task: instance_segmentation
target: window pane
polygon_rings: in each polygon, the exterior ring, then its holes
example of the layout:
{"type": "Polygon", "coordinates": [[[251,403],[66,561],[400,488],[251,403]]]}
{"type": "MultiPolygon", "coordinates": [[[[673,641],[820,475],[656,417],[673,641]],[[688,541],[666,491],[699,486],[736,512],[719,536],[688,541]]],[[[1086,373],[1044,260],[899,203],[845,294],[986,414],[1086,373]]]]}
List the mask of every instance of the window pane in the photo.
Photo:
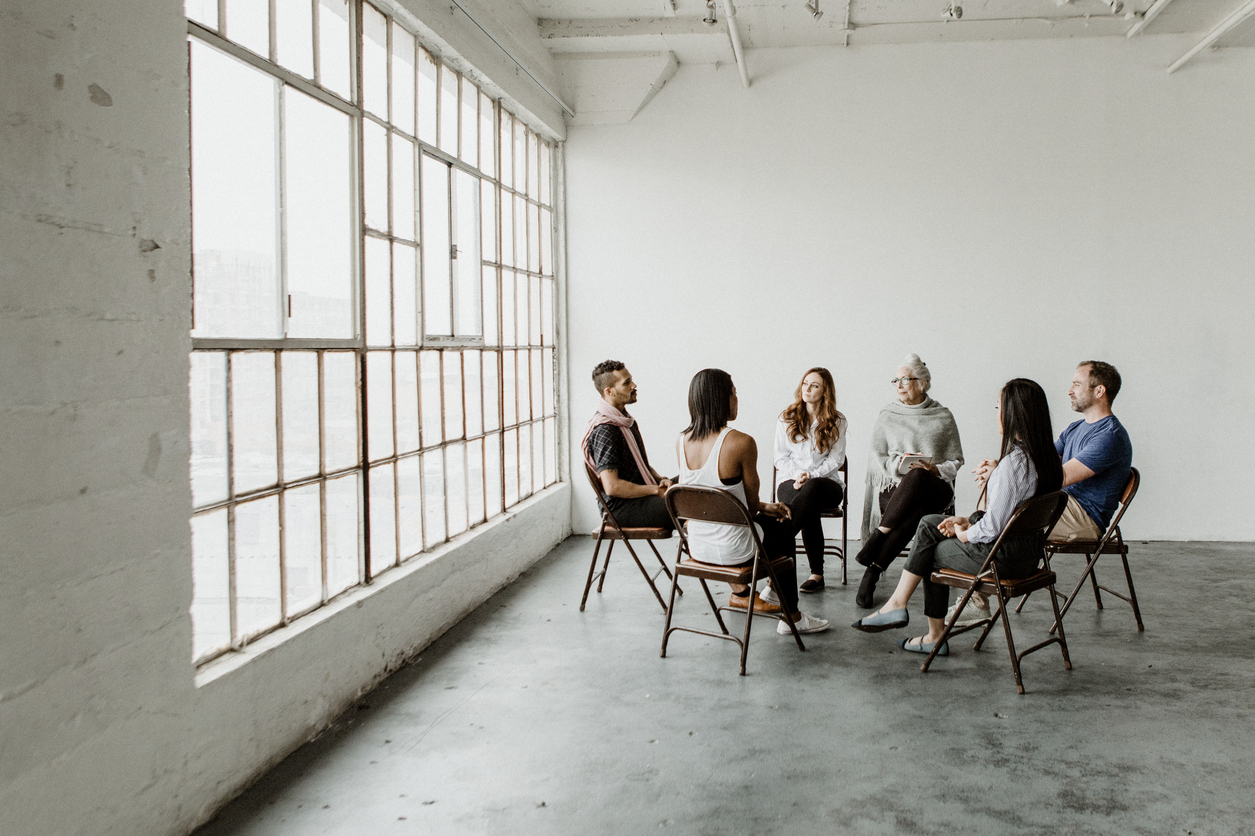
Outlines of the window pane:
{"type": "Polygon", "coordinates": [[[326,511],[325,515],[326,537],[328,597],[332,597],[361,581],[362,539],[360,526],[361,506],[360,474],[355,472],[337,479],[328,480],[326,484],[326,511]]]}
{"type": "Polygon", "coordinates": [[[496,430],[500,428],[499,406],[499,352],[484,352],[482,355],[483,365],[484,424],[486,431],[496,430]]]}
{"type": "MultiPolygon", "coordinates": [[[[367,353],[367,436],[369,461],[376,461],[393,455],[393,402],[392,353],[384,351],[367,353]]],[[[372,497],[374,489],[372,484],[372,497]]]]}
{"type": "Polygon", "coordinates": [[[529,285],[529,278],[525,273],[516,273],[516,296],[515,303],[516,319],[515,328],[516,344],[522,346],[529,345],[529,320],[530,314],[529,285]]]}
{"type": "Polygon", "coordinates": [[[437,159],[423,155],[422,202],[423,311],[426,335],[453,335],[450,242],[449,186],[450,167],[437,159]]]}
{"type": "Polygon", "coordinates": [[[509,193],[502,190],[500,194],[500,263],[507,266],[514,266],[515,262],[514,249],[514,241],[513,198],[509,193]]]}
{"type": "Polygon", "coordinates": [[[192,492],[194,506],[199,507],[226,499],[228,495],[227,470],[227,425],[226,354],[222,352],[192,352],[191,357],[190,383],[191,453],[190,459],[192,492]]]}
{"type": "Polygon", "coordinates": [[[463,371],[465,379],[464,391],[466,424],[466,434],[468,438],[480,435],[483,430],[482,401],[482,384],[480,366],[480,352],[476,350],[465,350],[463,354],[463,371]]]}
{"type": "Polygon", "coordinates": [[[397,563],[395,484],[394,468],[391,463],[369,469],[370,506],[370,563],[372,577],[377,576],[383,571],[397,563]]]}
{"type": "Polygon", "coordinates": [[[429,145],[435,145],[437,141],[438,75],[438,67],[433,57],[425,50],[419,49],[418,102],[418,138],[429,145]]]}
{"type": "Polygon", "coordinates": [[[541,344],[551,346],[555,344],[554,325],[554,280],[550,278],[544,278],[541,283],[540,303],[539,307],[541,340],[541,344]]]}
{"type": "Polygon", "coordinates": [[[191,43],[191,156],[194,287],[194,337],[272,338],[281,336],[282,324],[279,295],[277,173],[276,165],[277,127],[275,122],[278,88],[276,80],[193,39],[191,43]]]}
{"type": "Polygon", "coordinates": [[[555,415],[554,387],[554,371],[555,355],[553,349],[544,349],[544,358],[542,362],[542,400],[544,415],[555,415]]]}
{"type": "Polygon", "coordinates": [[[255,501],[239,504],[235,510],[235,568],[237,627],[237,636],[243,638],[277,625],[281,619],[280,598],[278,496],[270,496],[255,501]]]}
{"type": "Polygon", "coordinates": [[[517,407],[515,351],[503,351],[502,356],[502,390],[503,420],[505,428],[518,423],[518,411],[517,407]]]}
{"type": "Polygon", "coordinates": [[[542,208],[539,213],[539,223],[538,228],[540,259],[540,272],[548,276],[554,276],[553,249],[553,240],[552,217],[550,210],[542,208]]]}
{"type": "Polygon", "coordinates": [[[517,344],[515,332],[517,321],[517,315],[515,307],[515,297],[517,284],[514,271],[503,268],[501,286],[501,345],[506,346],[512,346],[517,344]]]}
{"type": "Polygon", "coordinates": [[[422,423],[422,443],[425,448],[441,443],[444,439],[442,425],[443,408],[441,402],[442,378],[440,366],[440,351],[422,351],[420,355],[420,372],[422,423]]]}
{"type": "Polygon", "coordinates": [[[322,603],[321,485],[313,484],[284,492],[284,580],[287,612],[289,617],[322,603]]]}
{"type": "Polygon", "coordinates": [[[531,394],[532,418],[540,418],[543,414],[543,377],[541,369],[542,365],[541,349],[534,349],[530,351],[531,369],[530,380],[532,389],[531,394]]]}
{"type": "Polygon", "coordinates": [[[360,442],[358,431],[357,357],[354,352],[326,352],[323,356],[324,393],[323,406],[325,424],[323,436],[325,472],[334,472],[358,465],[360,457],[360,442]]]}
{"type": "Polygon", "coordinates": [[[518,430],[519,462],[519,495],[520,499],[527,497],[533,492],[532,483],[533,472],[532,467],[531,442],[531,424],[522,424],[518,430]]]}
{"type": "Polygon", "coordinates": [[[529,345],[541,345],[541,312],[542,308],[541,287],[541,279],[537,276],[530,276],[529,281],[529,345]]]}
{"type": "Polygon", "coordinates": [[[393,242],[393,274],[394,340],[397,345],[416,345],[418,341],[417,278],[417,254],[415,248],[404,243],[393,242]]]}
{"type": "Polygon", "coordinates": [[[480,93],[479,116],[480,121],[479,134],[480,141],[479,164],[478,168],[490,177],[495,176],[496,167],[495,162],[495,142],[496,134],[494,101],[485,94],[480,93]]]}
{"type": "Polygon", "coordinates": [[[526,187],[527,162],[525,150],[525,127],[521,121],[515,119],[513,123],[513,157],[514,161],[512,183],[513,188],[516,192],[523,193],[526,187]]]}
{"type": "Polygon", "coordinates": [[[544,425],[539,421],[531,425],[532,435],[532,492],[540,492],[546,485],[545,476],[545,452],[543,432],[544,425]]]}
{"type": "Polygon", "coordinates": [[[423,550],[423,512],[421,498],[421,472],[419,456],[412,456],[397,461],[399,530],[400,559],[404,560],[423,550]]]}
{"type": "Polygon", "coordinates": [[[531,412],[530,399],[531,394],[529,352],[525,350],[521,350],[516,353],[517,371],[518,419],[520,423],[530,420],[532,416],[531,412]]]}
{"type": "Polygon", "coordinates": [[[499,344],[497,289],[497,274],[499,270],[495,267],[485,266],[483,270],[482,295],[482,302],[483,318],[482,323],[483,339],[485,346],[494,346],[499,344]]]}
{"type": "Polygon", "coordinates": [[[443,362],[444,384],[444,423],[446,439],[464,438],[461,357],[459,352],[444,352],[443,362]]]}
{"type": "Polygon", "coordinates": [[[446,448],[446,460],[447,475],[446,479],[449,537],[454,536],[468,529],[468,515],[466,491],[466,456],[464,444],[454,444],[446,448]]]}
{"type": "Polygon", "coordinates": [[[231,355],[232,439],[234,493],[239,494],[273,485],[277,480],[277,452],[275,398],[275,365],[274,354],[269,352],[240,352],[231,355]]]}
{"type": "Polygon", "coordinates": [[[537,136],[532,132],[528,130],[526,140],[526,150],[528,163],[527,192],[528,197],[536,200],[539,196],[539,181],[537,136]]]}
{"type": "Polygon", "coordinates": [[[349,69],[350,41],[348,0],[320,0],[319,15],[319,43],[320,81],[322,85],[348,100],[352,100],[349,69]]]}
{"type": "Polygon", "coordinates": [[[392,229],[395,236],[409,240],[415,240],[415,144],[396,133],[392,135],[392,229]]]}
{"type": "Polygon", "coordinates": [[[468,524],[472,526],[483,521],[485,516],[484,501],[483,440],[479,439],[467,443],[467,480],[468,524]]]}
{"type": "Polygon", "coordinates": [[[191,526],[193,565],[193,600],[190,610],[193,629],[193,658],[197,659],[212,651],[227,647],[230,643],[230,615],[227,510],[222,509],[203,515],[193,517],[191,526]]]}
{"type": "Polygon", "coordinates": [[[352,163],[350,121],[346,115],[291,88],[285,88],[285,166],[286,272],[289,297],[288,337],[352,338],[355,334],[353,297],[355,286],[353,265],[354,205],[351,170],[352,163]]]}
{"type": "Polygon", "coordinates": [[[386,17],[367,2],[362,7],[362,56],[363,104],[365,109],[386,120],[388,119],[387,37],[388,24],[386,17]]]}
{"type": "Polygon", "coordinates": [[[363,119],[364,192],[365,208],[365,222],[368,227],[384,232],[388,231],[388,183],[387,130],[370,119],[363,119]]]}
{"type": "Polygon", "coordinates": [[[503,433],[504,504],[507,509],[516,504],[519,499],[518,470],[518,435],[517,430],[511,429],[503,433]]]}
{"type": "Polygon", "coordinates": [[[527,230],[526,226],[527,214],[527,205],[525,199],[519,195],[514,195],[514,265],[521,270],[526,269],[528,263],[527,248],[527,230]]]}
{"type": "Polygon", "coordinates": [[[479,97],[477,89],[470,79],[463,77],[461,81],[461,104],[462,110],[461,119],[460,158],[472,166],[477,166],[478,160],[478,111],[479,97]]]}
{"type": "Polygon", "coordinates": [[[274,0],[276,17],[277,61],[300,76],[310,79],[314,78],[313,61],[313,29],[312,6],[309,0],[274,0]]]}
{"type": "Polygon", "coordinates": [[[441,94],[440,99],[440,136],[439,149],[456,157],[458,150],[458,77],[455,71],[446,64],[441,64],[440,71],[441,94]]]}
{"type": "Polygon", "coordinates": [[[366,344],[389,346],[392,342],[391,325],[392,314],[391,283],[391,268],[388,242],[372,237],[365,237],[365,272],[366,344]]]}
{"type": "Polygon", "coordinates": [[[259,0],[226,0],[226,17],[227,29],[224,34],[229,39],[263,57],[269,57],[269,25],[268,4],[259,0]]]}
{"type": "MultiPolygon", "coordinates": [[[[503,186],[510,186],[512,178],[512,148],[513,116],[502,108],[499,112],[499,133],[500,173],[499,179],[503,186]]],[[[503,203],[505,199],[503,194],[503,203]]]]}
{"type": "Polygon", "coordinates": [[[280,354],[283,412],[283,478],[288,481],[318,475],[320,466],[318,369],[317,356],[314,352],[288,351],[280,354]]]}
{"type": "Polygon", "coordinates": [[[185,0],[184,4],[186,17],[202,24],[212,29],[218,29],[218,5],[217,0],[185,0]]]}
{"type": "Polygon", "coordinates": [[[478,178],[459,169],[455,174],[455,188],[454,241],[457,247],[456,270],[456,280],[454,287],[455,334],[467,336],[478,336],[482,334],[480,290],[482,269],[479,231],[480,213],[479,203],[480,187],[478,178]]]}
{"type": "Polygon", "coordinates": [[[396,380],[396,394],[397,450],[398,454],[416,451],[420,445],[420,430],[417,361],[417,352],[405,352],[397,351],[394,356],[396,380]]]}
{"type": "Polygon", "coordinates": [[[444,462],[444,448],[439,448],[422,455],[424,520],[425,526],[425,541],[429,547],[446,540],[444,462]]]}
{"type": "Polygon", "coordinates": [[[551,189],[551,162],[553,151],[551,146],[546,143],[541,146],[540,157],[540,202],[547,206],[552,206],[551,189]]]}
{"type": "Polygon", "coordinates": [[[545,441],[544,478],[546,486],[553,484],[557,481],[556,418],[547,418],[544,423],[545,441]]]}
{"type": "Polygon", "coordinates": [[[415,135],[415,40],[411,34],[393,22],[392,27],[392,120],[392,124],[411,135],[415,135]]]}
{"type": "Polygon", "coordinates": [[[501,434],[491,434],[484,439],[485,508],[486,517],[492,517],[502,511],[501,438],[501,434]]]}
{"type": "Polygon", "coordinates": [[[482,260],[490,262],[498,262],[497,243],[496,231],[498,218],[496,196],[498,191],[497,186],[488,180],[481,180],[481,246],[482,260]]]}
{"type": "Polygon", "coordinates": [[[533,272],[540,272],[541,268],[540,235],[540,226],[539,209],[536,204],[527,203],[528,231],[528,262],[529,270],[533,272]]]}

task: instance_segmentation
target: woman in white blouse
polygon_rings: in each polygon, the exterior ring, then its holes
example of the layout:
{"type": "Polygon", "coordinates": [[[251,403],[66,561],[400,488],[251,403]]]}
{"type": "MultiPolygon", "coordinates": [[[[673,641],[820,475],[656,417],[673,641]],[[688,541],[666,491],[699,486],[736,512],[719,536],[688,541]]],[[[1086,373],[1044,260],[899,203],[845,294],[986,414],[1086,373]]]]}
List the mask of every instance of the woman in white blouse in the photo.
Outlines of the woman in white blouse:
{"type": "Polygon", "coordinates": [[[801,592],[814,593],[824,588],[824,536],[819,511],[840,506],[845,490],[839,471],[846,454],[847,419],[837,410],[835,385],[831,374],[826,368],[814,367],[807,371],[795,393],[795,400],[780,416],[776,428],[774,450],[778,498],[792,509],[794,519],[804,520],[801,530],[811,575],[800,586],[801,592]]]}
{"type": "MultiPolygon", "coordinates": [[[[909,622],[907,605],[917,585],[924,584],[924,612],[928,620],[928,632],[921,637],[899,641],[899,646],[910,652],[930,653],[944,629],[950,587],[930,582],[931,572],[937,568],[950,568],[973,573],[979,570],[1016,507],[1026,499],[1059,490],[1063,479],[1061,460],[1056,451],[1046,395],[1036,381],[1014,378],[1003,387],[998,406],[999,427],[1002,437],[1000,462],[989,478],[987,489],[988,511],[968,517],[935,515],[925,516],[918,525],[913,547],[894,593],[880,610],[855,622],[852,627],[869,633],[906,626],[909,622]]],[[[1024,577],[1034,572],[1042,558],[1044,542],[1039,536],[1006,539],[995,558],[1002,578],[1024,577]]],[[[948,655],[948,647],[942,645],[937,655],[948,655]]]]}

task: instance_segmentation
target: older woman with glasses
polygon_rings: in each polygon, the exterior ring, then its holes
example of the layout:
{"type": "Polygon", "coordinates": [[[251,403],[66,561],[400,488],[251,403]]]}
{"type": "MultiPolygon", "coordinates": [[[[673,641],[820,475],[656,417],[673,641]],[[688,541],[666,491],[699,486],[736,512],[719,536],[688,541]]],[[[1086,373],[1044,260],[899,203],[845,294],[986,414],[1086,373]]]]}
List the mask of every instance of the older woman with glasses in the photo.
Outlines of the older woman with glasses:
{"type": "Polygon", "coordinates": [[[866,609],[872,607],[876,584],[885,570],[907,544],[924,516],[944,512],[953,504],[955,477],[964,460],[958,429],[951,412],[927,394],[931,386],[931,372],[917,354],[906,355],[893,380],[898,399],[882,409],[873,428],[864,499],[862,527],[862,547],[855,560],[866,568],[855,602],[866,609]]]}

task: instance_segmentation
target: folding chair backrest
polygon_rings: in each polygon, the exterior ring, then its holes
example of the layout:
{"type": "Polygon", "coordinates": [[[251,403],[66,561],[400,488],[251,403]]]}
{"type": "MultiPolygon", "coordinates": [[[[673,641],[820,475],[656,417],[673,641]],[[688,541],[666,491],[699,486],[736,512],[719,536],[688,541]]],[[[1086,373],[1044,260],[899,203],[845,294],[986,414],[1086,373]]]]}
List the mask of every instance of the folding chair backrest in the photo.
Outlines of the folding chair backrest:
{"type": "Polygon", "coordinates": [[[1057,522],[1067,505],[1067,495],[1062,491],[1058,491],[1028,499],[1019,505],[999,536],[990,553],[990,559],[996,552],[1004,540],[1036,534],[1044,536],[1057,522]]]}
{"type": "Polygon", "coordinates": [[[1117,509],[1109,524],[1106,539],[1117,529],[1121,519],[1133,499],[1136,495],[1140,486],[1140,473],[1135,467],[1130,469],[1130,475],[1123,492],[1117,509]]]}
{"type": "Polygon", "coordinates": [[[717,488],[693,485],[674,485],[665,493],[665,499],[668,509],[677,523],[687,520],[696,520],[709,523],[744,526],[751,526],[752,521],[745,506],[730,492],[717,488]]]}

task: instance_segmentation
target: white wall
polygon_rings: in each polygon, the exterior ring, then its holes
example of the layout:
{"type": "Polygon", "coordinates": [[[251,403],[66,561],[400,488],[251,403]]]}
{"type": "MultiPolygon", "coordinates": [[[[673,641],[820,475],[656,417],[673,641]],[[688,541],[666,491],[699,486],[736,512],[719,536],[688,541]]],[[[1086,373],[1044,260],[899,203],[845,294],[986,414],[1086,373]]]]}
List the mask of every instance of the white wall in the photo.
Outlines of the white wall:
{"type": "MultiPolygon", "coordinates": [[[[184,833],[335,717],[354,698],[538,559],[569,533],[569,487],[560,485],[431,556],[388,573],[371,586],[197,674],[192,665],[188,386],[190,307],[187,44],[181,3],[166,0],[67,0],[57,3],[5,3],[0,9],[0,352],[0,708],[0,832],[8,836],[75,834],[138,836],[184,833]]],[[[509,73],[505,90],[530,83],[509,73]]],[[[460,30],[445,33],[451,42],[470,37],[460,30]]]]}
{"type": "MultiPolygon", "coordinates": [[[[587,370],[607,356],[626,361],[641,386],[637,414],[656,467],[674,473],[673,439],[687,421],[685,396],[692,373],[709,365],[727,369],[739,387],[742,416],[736,426],[760,440],[760,470],[768,477],[772,424],[808,365],[831,368],[851,427],[852,518],[859,520],[870,427],[880,406],[894,396],[888,381],[905,352],[917,351],[934,371],[933,395],[955,412],[969,462],[997,452],[994,404],[1001,384],[1013,375],[1038,379],[1052,399],[1056,432],[1072,419],[1065,393],[1076,362],[1093,358],[1114,362],[1126,380],[1114,409],[1131,433],[1144,487],[1125,528],[1134,538],[1251,539],[1243,516],[1255,482],[1235,451],[1246,447],[1255,389],[1245,378],[1255,296],[1255,189],[1255,53],[1247,49],[1209,53],[1172,77],[1163,69],[1191,44],[1179,37],[751,52],[752,89],[743,90],[732,67],[685,66],[629,125],[570,128],[567,151],[573,445],[595,399],[587,370]]],[[[575,529],[591,529],[596,515],[590,493],[581,483],[575,493],[575,529]]],[[[964,476],[959,507],[972,507],[977,493],[964,476]]]]}

